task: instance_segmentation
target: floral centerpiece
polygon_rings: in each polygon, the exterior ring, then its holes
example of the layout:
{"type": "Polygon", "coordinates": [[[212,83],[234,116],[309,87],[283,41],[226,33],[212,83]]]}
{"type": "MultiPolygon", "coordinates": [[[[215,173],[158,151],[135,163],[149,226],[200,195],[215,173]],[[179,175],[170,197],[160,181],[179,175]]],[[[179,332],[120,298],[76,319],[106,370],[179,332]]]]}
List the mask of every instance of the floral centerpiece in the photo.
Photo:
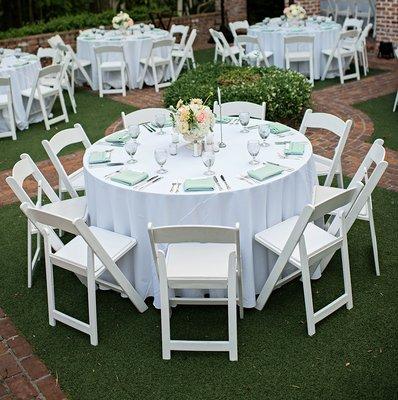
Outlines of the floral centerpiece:
{"type": "Polygon", "coordinates": [[[297,21],[304,20],[306,17],[306,12],[304,8],[299,4],[291,4],[291,5],[285,8],[283,12],[286,17],[289,21],[297,21]]]}
{"type": "Polygon", "coordinates": [[[191,99],[189,103],[184,103],[180,98],[175,108],[170,106],[171,112],[171,116],[173,123],[173,125],[176,129],[184,138],[188,143],[201,142],[207,134],[213,130],[215,119],[214,115],[210,108],[205,104],[209,97],[204,101],[197,99],[191,99]]]}
{"type": "Polygon", "coordinates": [[[113,17],[112,21],[112,25],[114,29],[125,30],[134,25],[134,22],[132,18],[130,18],[129,14],[126,13],[122,11],[120,11],[117,15],[113,17]]]}

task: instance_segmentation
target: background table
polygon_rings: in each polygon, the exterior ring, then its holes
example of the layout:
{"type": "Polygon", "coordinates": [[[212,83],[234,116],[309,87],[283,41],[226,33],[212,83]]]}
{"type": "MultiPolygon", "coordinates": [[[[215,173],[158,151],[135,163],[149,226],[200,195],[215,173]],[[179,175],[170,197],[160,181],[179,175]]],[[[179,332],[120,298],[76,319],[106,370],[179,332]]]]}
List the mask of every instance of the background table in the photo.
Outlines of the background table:
{"type": "MultiPolygon", "coordinates": [[[[283,146],[272,145],[261,150],[259,157],[261,161],[271,161],[294,167],[294,172],[285,172],[262,183],[251,186],[236,177],[251,168],[248,162],[251,158],[246,148],[248,138],[258,138],[257,130],[245,134],[240,132],[240,126],[232,125],[224,125],[225,140],[227,147],[216,154],[216,160],[213,168],[217,174],[223,174],[232,188],[232,191],[223,191],[188,193],[181,191],[177,194],[170,194],[171,182],[182,181],[188,177],[202,177],[205,168],[200,157],[193,157],[191,152],[180,142],[178,155],[169,157],[165,166],[169,171],[162,180],[141,191],[104,179],[105,175],[121,167],[89,167],[88,162],[88,153],[95,150],[106,150],[103,144],[96,144],[86,152],[84,159],[84,167],[89,216],[91,224],[136,238],[138,243],[132,254],[125,256],[119,263],[122,270],[143,297],[155,296],[155,306],[159,306],[159,296],[158,282],[146,226],[151,221],[155,226],[174,224],[208,224],[232,226],[239,221],[241,229],[241,243],[243,263],[244,307],[255,307],[255,294],[260,291],[276,259],[253,240],[254,234],[283,220],[301,212],[302,208],[311,201],[313,185],[317,182],[310,143],[304,136],[295,131],[295,135],[282,139],[272,134],[268,140],[270,144],[277,140],[306,141],[306,151],[301,160],[281,160],[277,155],[278,151],[283,151],[283,146]]],[[[167,146],[171,141],[171,134],[161,136],[147,131],[141,126],[140,144],[136,155],[137,163],[127,167],[130,169],[147,171],[151,176],[159,167],[154,160],[153,151],[159,146],[167,146]]],[[[112,161],[126,161],[128,157],[123,148],[113,147],[112,161]]],[[[221,294],[213,291],[210,295],[217,296],[221,294]]],[[[215,129],[218,138],[218,125],[215,129]]]]}
{"type": "MultiPolygon", "coordinates": [[[[266,26],[260,23],[250,27],[248,34],[259,38],[261,48],[265,51],[272,51],[273,53],[270,63],[280,68],[285,68],[284,51],[284,37],[290,35],[312,35],[315,37],[314,42],[314,79],[320,79],[327,61],[327,57],[322,54],[322,50],[333,48],[338,39],[341,28],[339,24],[332,22],[319,24],[307,20],[307,26],[299,27],[290,27],[286,26],[280,27],[274,24],[266,26]]],[[[309,69],[308,62],[293,62],[290,68],[307,75],[309,69]]],[[[338,69],[337,62],[333,61],[327,77],[329,78],[338,76],[338,69]]],[[[290,51],[306,50],[309,45],[289,45],[290,51]]]]}
{"type": "MultiPolygon", "coordinates": [[[[169,37],[169,32],[159,29],[149,30],[142,34],[135,28],[133,35],[123,36],[117,31],[109,31],[103,36],[97,34],[93,35],[82,35],[77,38],[77,57],[83,59],[91,61],[91,73],[93,84],[93,89],[98,91],[98,76],[97,65],[94,50],[94,46],[115,45],[122,45],[124,49],[124,54],[128,69],[128,85],[131,89],[139,87],[139,80],[141,76],[143,67],[140,64],[140,59],[148,57],[151,49],[151,43],[155,40],[163,39],[169,37]]],[[[104,82],[116,88],[121,86],[121,82],[120,73],[111,73],[104,74],[104,82]]],[[[116,61],[121,60],[121,55],[114,54],[103,55],[103,61],[116,61]]],[[[154,85],[151,72],[148,71],[145,78],[146,85],[154,85]]],[[[164,57],[168,55],[166,49],[159,49],[157,55],[164,57]]],[[[161,79],[162,75],[159,71],[158,79],[161,79]]]]}

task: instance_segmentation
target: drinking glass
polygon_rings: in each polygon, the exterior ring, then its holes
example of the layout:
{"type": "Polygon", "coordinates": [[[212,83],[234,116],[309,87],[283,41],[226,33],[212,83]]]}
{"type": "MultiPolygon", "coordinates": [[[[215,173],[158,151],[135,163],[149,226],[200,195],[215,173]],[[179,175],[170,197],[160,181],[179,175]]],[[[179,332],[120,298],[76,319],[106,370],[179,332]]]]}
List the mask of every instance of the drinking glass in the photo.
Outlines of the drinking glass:
{"type": "Polygon", "coordinates": [[[21,48],[15,48],[14,53],[15,56],[18,60],[21,56],[21,48]]]}
{"type": "Polygon", "coordinates": [[[177,144],[175,143],[179,143],[179,133],[174,127],[171,134],[172,138],[172,143],[177,144]]]}
{"type": "Polygon", "coordinates": [[[136,154],[138,146],[138,144],[135,140],[131,139],[127,141],[124,147],[126,152],[132,158],[128,161],[126,162],[129,164],[136,163],[137,161],[138,160],[134,159],[134,155],[136,154]]]}
{"type": "Polygon", "coordinates": [[[204,175],[210,176],[215,174],[215,172],[211,170],[211,168],[214,164],[215,160],[215,155],[213,151],[204,151],[202,154],[202,160],[207,169],[204,173],[204,175]]]}
{"type": "Polygon", "coordinates": [[[261,138],[262,139],[261,146],[266,147],[270,145],[267,142],[266,144],[266,140],[270,134],[270,128],[268,124],[262,124],[264,125],[259,125],[258,130],[259,135],[261,138]]]}
{"type": "Polygon", "coordinates": [[[260,145],[258,140],[249,140],[247,143],[247,148],[249,153],[253,158],[250,162],[251,165],[256,165],[260,163],[256,160],[256,157],[259,153],[260,149],[260,145]]]}
{"type": "Polygon", "coordinates": [[[0,55],[1,57],[4,53],[4,48],[0,48],[0,55]]]}
{"type": "Polygon", "coordinates": [[[155,122],[156,126],[160,128],[160,130],[159,134],[162,135],[164,134],[163,128],[165,124],[166,120],[166,117],[164,113],[160,113],[155,115],[155,122]]]}
{"type": "Polygon", "coordinates": [[[149,24],[149,28],[152,32],[153,31],[155,27],[154,24],[149,24]]]}
{"type": "MultiPolygon", "coordinates": [[[[133,124],[128,126],[128,133],[131,139],[135,140],[138,139],[138,138],[140,134],[140,130],[139,125],[135,124],[133,124]]],[[[139,145],[138,141],[137,142],[139,145]]]]}
{"type": "Polygon", "coordinates": [[[243,128],[241,131],[242,133],[246,133],[250,131],[247,128],[248,123],[249,125],[250,119],[250,114],[247,112],[242,112],[239,114],[239,118],[240,124],[241,124],[243,128]]]}
{"type": "Polygon", "coordinates": [[[167,149],[163,148],[157,148],[159,149],[155,149],[154,153],[156,162],[158,163],[161,168],[156,173],[163,174],[167,172],[167,170],[163,168],[163,167],[167,160],[168,154],[168,153],[167,149]]]}
{"type": "Polygon", "coordinates": [[[140,23],[140,31],[142,35],[145,33],[145,25],[142,23],[140,23]]]}

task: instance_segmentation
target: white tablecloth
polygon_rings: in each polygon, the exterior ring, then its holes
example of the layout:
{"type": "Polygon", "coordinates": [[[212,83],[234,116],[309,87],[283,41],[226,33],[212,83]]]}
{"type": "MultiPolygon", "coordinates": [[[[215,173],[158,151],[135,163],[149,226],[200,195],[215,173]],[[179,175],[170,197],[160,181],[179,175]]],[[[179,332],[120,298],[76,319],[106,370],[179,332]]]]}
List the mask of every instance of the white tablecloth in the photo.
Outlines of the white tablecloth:
{"type": "MultiPolygon", "coordinates": [[[[296,168],[293,172],[285,172],[262,183],[252,186],[236,177],[251,168],[248,162],[251,158],[246,149],[248,139],[258,137],[257,132],[239,133],[240,127],[235,125],[224,125],[224,136],[227,147],[216,154],[216,160],[213,168],[217,174],[223,174],[232,188],[232,191],[190,193],[182,192],[173,195],[169,192],[172,182],[182,181],[187,177],[203,177],[204,166],[200,157],[193,157],[192,152],[180,142],[178,155],[169,157],[165,166],[168,171],[162,180],[141,191],[137,191],[127,186],[112,182],[103,176],[121,167],[89,167],[88,162],[88,152],[107,149],[103,143],[94,145],[85,153],[84,166],[88,208],[91,224],[136,238],[138,243],[132,254],[126,256],[119,261],[119,265],[128,278],[143,297],[155,296],[155,306],[159,307],[159,296],[158,283],[147,231],[147,225],[150,221],[156,226],[174,224],[208,224],[233,226],[236,222],[240,223],[241,244],[243,261],[244,307],[254,307],[256,294],[260,291],[276,259],[253,240],[254,234],[281,221],[299,213],[305,205],[311,201],[313,187],[317,181],[310,142],[302,135],[295,131],[294,135],[283,139],[273,135],[267,141],[273,145],[262,149],[258,158],[262,161],[271,161],[296,168]],[[307,142],[304,156],[299,160],[280,159],[276,153],[283,150],[283,146],[272,144],[276,140],[286,140],[303,141],[307,142]]],[[[148,132],[141,126],[140,145],[136,155],[137,163],[128,165],[129,169],[147,171],[150,176],[159,168],[154,159],[153,152],[157,146],[168,146],[172,137],[168,134],[162,136],[148,132]]],[[[128,157],[123,148],[112,147],[112,161],[126,161],[128,157]]],[[[217,139],[219,126],[215,130],[217,139]]],[[[221,293],[211,293],[213,297],[221,293]]]]}
{"type": "MultiPolygon", "coordinates": [[[[271,25],[265,26],[261,24],[254,25],[250,27],[248,34],[259,37],[260,45],[264,51],[272,51],[273,53],[270,63],[280,68],[285,68],[284,53],[284,37],[290,35],[312,35],[315,37],[314,42],[314,79],[320,79],[327,61],[327,56],[322,54],[322,50],[333,48],[338,38],[341,27],[339,24],[331,23],[324,23],[320,25],[308,21],[307,26],[299,27],[294,27],[271,25]]],[[[305,74],[309,73],[308,62],[293,62],[290,68],[305,74]]],[[[333,62],[327,77],[334,77],[338,75],[338,67],[336,62],[333,62]]],[[[306,50],[308,45],[290,45],[289,48],[291,51],[306,50]]]]}
{"type": "MultiPolygon", "coordinates": [[[[28,128],[28,119],[25,110],[26,104],[21,93],[21,91],[33,86],[38,75],[41,65],[38,59],[32,55],[24,55],[18,60],[13,56],[13,52],[9,51],[6,51],[0,65],[0,77],[10,76],[11,80],[14,114],[17,127],[22,130],[28,128]],[[19,61],[19,63],[28,62],[24,65],[16,66],[19,61]]],[[[6,111],[3,111],[0,115],[0,131],[9,130],[9,119],[6,111]]],[[[29,122],[37,122],[42,120],[42,115],[36,114],[29,118],[29,122]]],[[[5,94],[6,92],[5,88],[0,88],[0,94],[5,94]]]]}
{"type": "MultiPolygon", "coordinates": [[[[81,35],[77,39],[77,57],[83,59],[91,61],[91,73],[93,84],[93,89],[98,91],[98,73],[96,60],[94,50],[94,46],[115,45],[123,45],[125,60],[128,67],[128,85],[131,89],[139,87],[139,80],[141,76],[143,67],[139,63],[140,59],[148,57],[150,52],[151,44],[154,40],[163,39],[169,37],[169,32],[159,29],[151,31],[146,31],[143,36],[139,31],[135,30],[133,35],[124,36],[120,36],[117,31],[109,31],[103,36],[97,34],[88,36],[81,35]]],[[[106,73],[104,76],[104,82],[109,85],[116,88],[121,87],[120,73],[106,73]]],[[[103,61],[116,61],[121,60],[121,55],[115,54],[110,54],[109,56],[103,55],[103,61]]],[[[145,78],[146,85],[153,85],[152,73],[148,71],[145,78]]],[[[164,48],[158,55],[165,57],[167,56],[167,52],[164,48]]],[[[161,71],[159,71],[158,79],[162,77],[161,71]]]]}

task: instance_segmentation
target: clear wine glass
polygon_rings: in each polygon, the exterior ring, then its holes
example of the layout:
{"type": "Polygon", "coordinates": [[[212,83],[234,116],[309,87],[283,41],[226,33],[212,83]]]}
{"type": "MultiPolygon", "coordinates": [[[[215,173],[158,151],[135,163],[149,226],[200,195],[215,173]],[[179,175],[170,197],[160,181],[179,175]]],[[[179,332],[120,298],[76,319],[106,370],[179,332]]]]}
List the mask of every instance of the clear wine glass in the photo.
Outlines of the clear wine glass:
{"type": "Polygon", "coordinates": [[[260,148],[260,144],[258,140],[249,140],[247,143],[247,148],[249,153],[253,158],[250,162],[251,165],[258,165],[259,163],[260,162],[256,160],[256,156],[259,154],[260,148]]]}
{"type": "Polygon", "coordinates": [[[15,48],[14,53],[14,55],[18,60],[21,56],[21,48],[15,48]]]}
{"type": "Polygon", "coordinates": [[[163,128],[166,122],[166,117],[164,113],[159,113],[155,115],[155,122],[156,126],[160,128],[160,130],[159,134],[162,135],[164,134],[163,128]]]}
{"type": "Polygon", "coordinates": [[[204,175],[210,176],[215,174],[215,172],[211,170],[211,168],[214,164],[215,160],[215,155],[213,151],[204,151],[202,154],[202,160],[207,169],[204,173],[204,175]]]}
{"type": "Polygon", "coordinates": [[[138,146],[138,144],[135,140],[131,139],[125,143],[124,149],[125,148],[126,153],[132,158],[126,163],[130,164],[138,162],[137,161],[134,157],[135,153],[136,154],[138,146]]]}
{"type": "Polygon", "coordinates": [[[261,146],[266,147],[270,145],[267,142],[266,144],[266,140],[270,134],[271,131],[269,125],[267,124],[262,124],[264,125],[259,125],[258,130],[259,135],[261,138],[262,139],[261,146]]]}
{"type": "Polygon", "coordinates": [[[247,112],[242,112],[239,114],[239,118],[240,124],[241,124],[243,128],[241,131],[242,133],[246,133],[250,131],[247,128],[248,123],[249,125],[250,119],[250,114],[247,112]]]}
{"type": "Polygon", "coordinates": [[[145,33],[145,25],[142,23],[140,23],[140,31],[142,35],[145,33]]]}
{"type": "Polygon", "coordinates": [[[138,144],[139,144],[137,140],[140,134],[140,129],[139,125],[135,124],[133,124],[128,126],[128,133],[131,139],[136,140],[138,144]]]}
{"type": "Polygon", "coordinates": [[[157,173],[162,174],[166,173],[168,171],[163,167],[166,162],[168,157],[168,153],[167,149],[163,148],[157,148],[159,149],[155,149],[154,153],[156,162],[160,165],[161,168],[157,171],[157,173]]]}

